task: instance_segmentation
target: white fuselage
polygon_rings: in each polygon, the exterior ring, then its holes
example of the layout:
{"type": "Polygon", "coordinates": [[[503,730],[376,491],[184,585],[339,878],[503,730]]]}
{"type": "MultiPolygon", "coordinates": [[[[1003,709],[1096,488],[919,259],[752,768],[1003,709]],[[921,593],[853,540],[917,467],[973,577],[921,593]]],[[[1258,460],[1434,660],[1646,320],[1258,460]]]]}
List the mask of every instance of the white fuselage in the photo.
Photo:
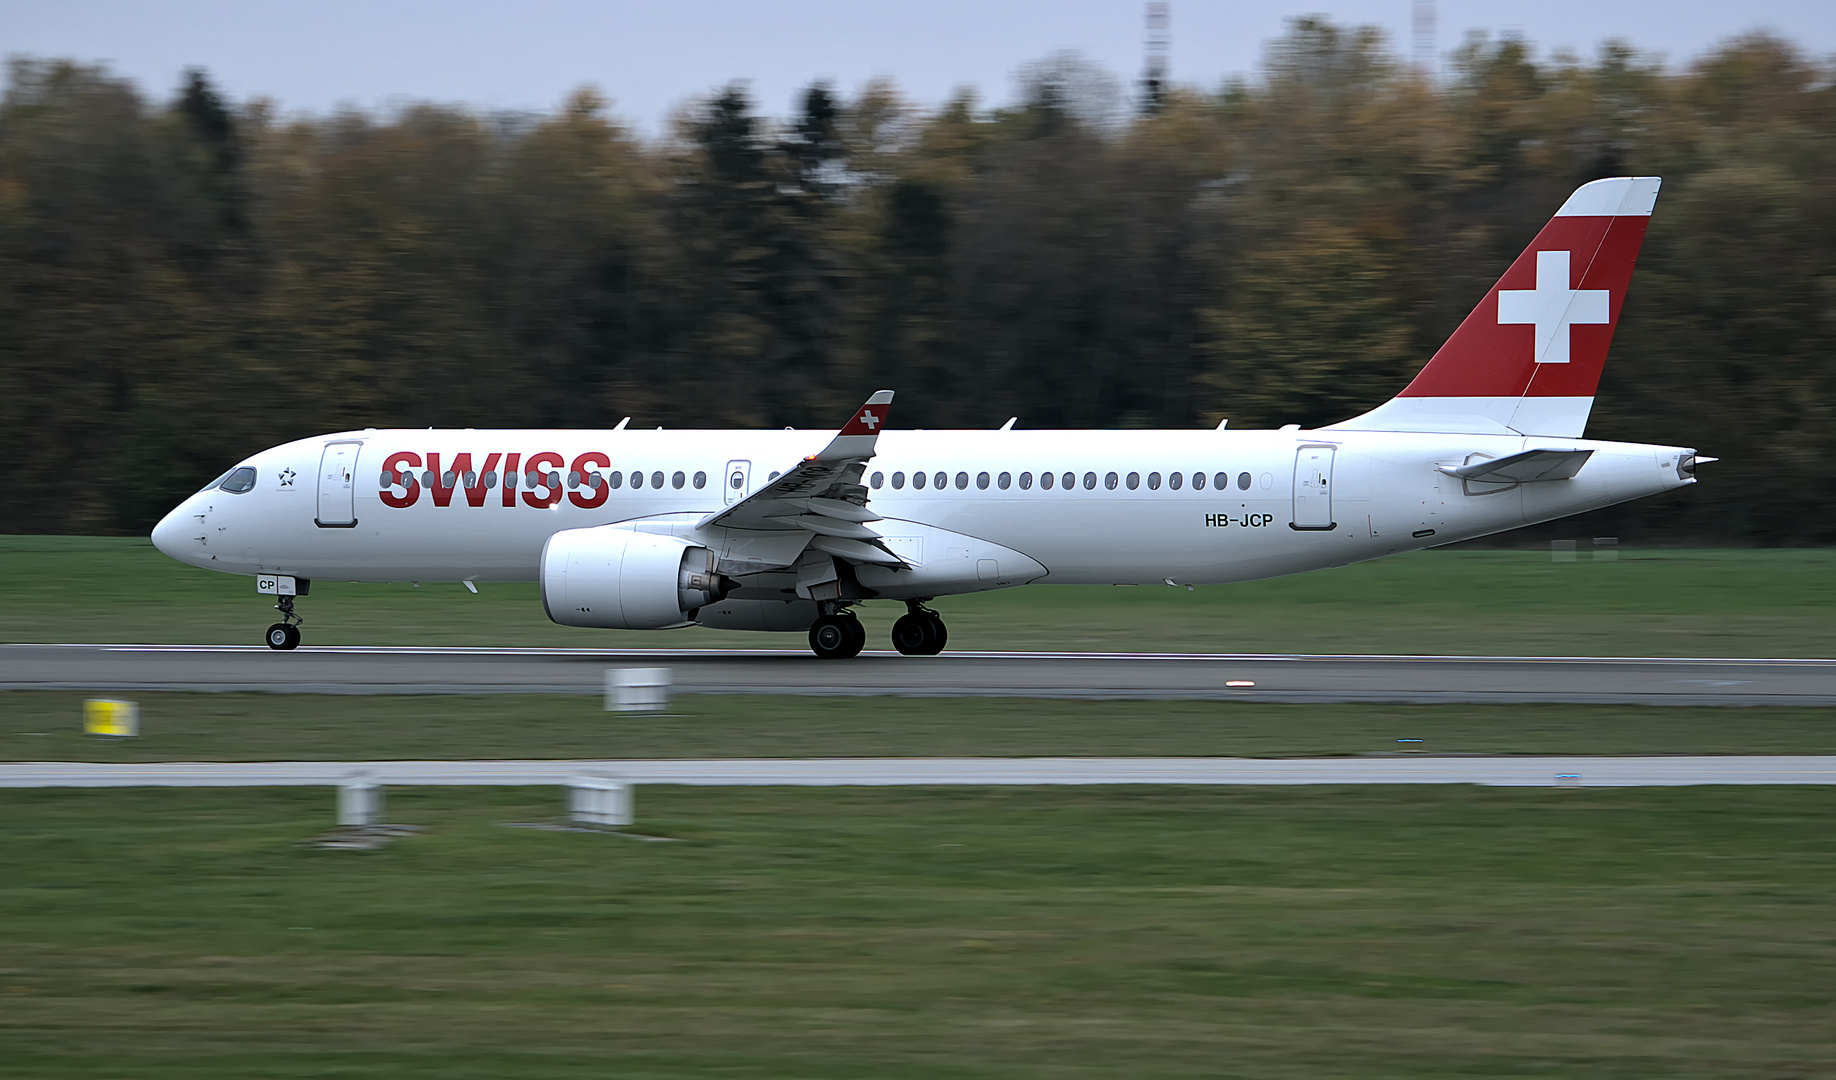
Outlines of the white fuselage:
{"type": "MultiPolygon", "coordinates": [[[[886,431],[866,472],[875,530],[912,568],[863,567],[861,581],[882,597],[936,596],[1030,583],[1224,583],[1296,573],[1477,537],[1693,484],[1683,465],[1694,452],[1678,447],[1500,435],[1284,429],[1279,431],[886,431]],[[1574,478],[1504,486],[1469,483],[1436,470],[1533,448],[1592,449],[1594,454],[1574,478]]],[[[817,431],[374,429],[298,440],[260,453],[242,463],[257,470],[254,486],[243,494],[206,488],[174,509],[153,533],[159,549],[187,563],[226,572],[354,581],[533,581],[546,540],[560,530],[616,523],[700,538],[733,570],[759,551],[760,539],[695,528],[697,523],[823,447],[830,435],[817,431]],[[417,480],[384,486],[387,463],[417,480]],[[532,458],[540,484],[527,484],[532,458]]]]}

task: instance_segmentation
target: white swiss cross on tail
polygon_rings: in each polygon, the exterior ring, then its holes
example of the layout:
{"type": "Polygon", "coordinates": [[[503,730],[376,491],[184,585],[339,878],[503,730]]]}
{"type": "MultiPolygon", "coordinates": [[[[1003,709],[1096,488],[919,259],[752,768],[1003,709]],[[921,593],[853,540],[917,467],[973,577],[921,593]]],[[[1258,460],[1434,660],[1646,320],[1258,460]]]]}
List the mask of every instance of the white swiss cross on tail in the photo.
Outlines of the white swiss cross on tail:
{"type": "Polygon", "coordinates": [[[860,422],[871,430],[876,430],[881,421],[871,410],[863,410],[860,416],[860,422]]]}
{"type": "Polygon", "coordinates": [[[1534,358],[1537,364],[1565,364],[1570,362],[1570,327],[1575,324],[1604,324],[1610,321],[1608,290],[1577,290],[1570,287],[1571,252],[1565,250],[1537,252],[1535,290],[1500,290],[1498,294],[1498,324],[1530,324],[1535,326],[1534,358]]]}

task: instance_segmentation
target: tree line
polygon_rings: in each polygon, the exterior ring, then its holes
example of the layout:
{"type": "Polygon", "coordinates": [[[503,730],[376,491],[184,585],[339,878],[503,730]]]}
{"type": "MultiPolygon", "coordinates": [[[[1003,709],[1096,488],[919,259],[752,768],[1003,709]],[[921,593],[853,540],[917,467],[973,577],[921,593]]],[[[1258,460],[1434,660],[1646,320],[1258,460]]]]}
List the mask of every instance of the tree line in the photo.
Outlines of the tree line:
{"type": "Polygon", "coordinates": [[[40,58],[12,62],[0,124],[0,531],[92,533],[143,531],[176,501],[243,455],[292,437],[361,426],[734,426],[831,426],[870,389],[896,388],[899,426],[1142,427],[1329,423],[1366,410],[1402,387],[1577,184],[1606,175],[1657,174],[1665,181],[1588,434],[1689,445],[1723,458],[1692,491],[1619,510],[1612,524],[1645,535],[1734,542],[1803,543],[1836,539],[1830,463],[1836,435],[1836,68],[1769,36],[1733,40],[1678,71],[1617,43],[1590,60],[1541,58],[1523,41],[1471,39],[1437,80],[1398,60],[1379,31],[1300,19],[1268,47],[1261,73],[1211,91],[1169,86],[1141,96],[1072,54],[1028,66],[1015,105],[987,109],[967,94],[922,110],[879,82],[850,97],[817,83],[788,120],[764,118],[736,83],[681,111],[662,137],[638,137],[588,88],[547,114],[490,114],[435,104],[295,117],[262,100],[230,103],[199,70],[166,102],[97,66],[40,58]]]}

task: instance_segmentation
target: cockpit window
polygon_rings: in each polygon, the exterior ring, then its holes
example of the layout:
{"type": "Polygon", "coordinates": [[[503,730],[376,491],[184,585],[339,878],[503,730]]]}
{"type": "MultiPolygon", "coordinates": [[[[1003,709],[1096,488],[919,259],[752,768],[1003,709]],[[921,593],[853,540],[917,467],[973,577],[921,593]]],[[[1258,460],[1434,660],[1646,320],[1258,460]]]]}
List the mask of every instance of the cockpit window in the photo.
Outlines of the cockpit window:
{"type": "Polygon", "coordinates": [[[254,488],[257,474],[255,468],[248,466],[243,466],[232,470],[218,485],[223,490],[233,493],[244,493],[254,488]]]}
{"type": "Polygon", "coordinates": [[[228,470],[199,489],[201,491],[207,491],[219,488],[236,470],[233,466],[232,468],[228,470]]]}

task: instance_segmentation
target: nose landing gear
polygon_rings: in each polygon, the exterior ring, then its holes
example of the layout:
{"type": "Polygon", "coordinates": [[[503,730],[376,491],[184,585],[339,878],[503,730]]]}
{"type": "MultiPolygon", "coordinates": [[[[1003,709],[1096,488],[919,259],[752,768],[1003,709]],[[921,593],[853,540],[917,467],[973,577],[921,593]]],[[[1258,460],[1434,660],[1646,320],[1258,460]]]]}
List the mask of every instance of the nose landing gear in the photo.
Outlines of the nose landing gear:
{"type": "Polygon", "coordinates": [[[924,606],[920,600],[907,601],[908,613],[896,621],[891,632],[892,643],[899,652],[906,655],[939,655],[947,642],[947,628],[938,613],[924,606]]]}
{"type": "Polygon", "coordinates": [[[304,620],[294,610],[294,596],[281,596],[275,607],[282,614],[282,621],[271,625],[265,633],[264,639],[269,648],[276,650],[292,650],[300,644],[301,634],[299,626],[304,620]]]}

